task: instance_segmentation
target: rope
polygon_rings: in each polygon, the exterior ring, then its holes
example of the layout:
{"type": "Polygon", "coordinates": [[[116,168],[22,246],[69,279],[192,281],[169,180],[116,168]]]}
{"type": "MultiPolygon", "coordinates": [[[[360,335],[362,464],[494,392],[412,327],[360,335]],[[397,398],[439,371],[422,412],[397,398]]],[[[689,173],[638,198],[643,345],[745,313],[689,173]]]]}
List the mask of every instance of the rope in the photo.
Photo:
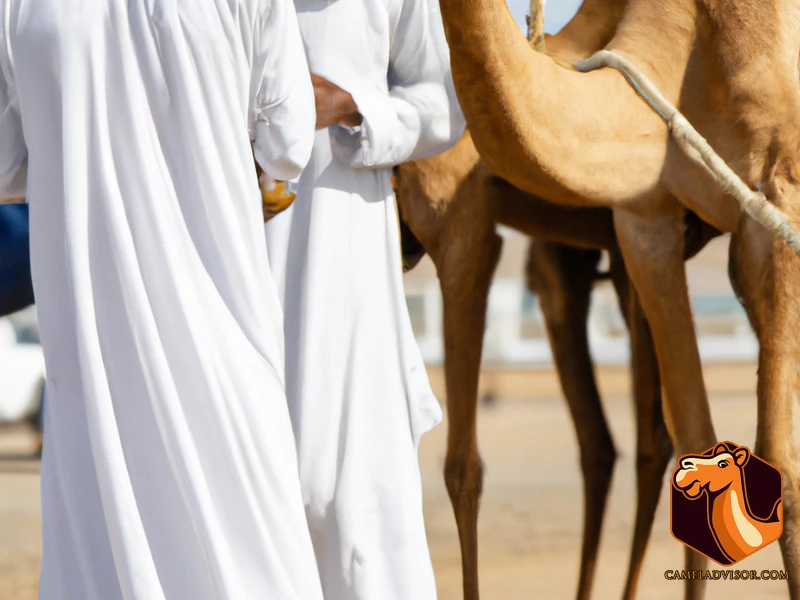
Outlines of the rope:
{"type": "Polygon", "coordinates": [[[527,37],[531,46],[539,52],[546,53],[544,33],[543,11],[542,0],[530,0],[530,13],[527,18],[528,32],[527,37]]]}
{"type": "Polygon", "coordinates": [[[666,121],[676,143],[690,159],[698,164],[728,193],[735,198],[744,212],[790,246],[800,256],[800,234],[791,226],[783,212],[767,200],[763,193],[752,190],[744,182],[722,159],[688,121],[661,93],[635,65],[618,53],[608,50],[601,50],[592,56],[575,64],[575,68],[581,72],[588,72],[604,67],[610,67],[620,72],[643,99],[666,121]]]}

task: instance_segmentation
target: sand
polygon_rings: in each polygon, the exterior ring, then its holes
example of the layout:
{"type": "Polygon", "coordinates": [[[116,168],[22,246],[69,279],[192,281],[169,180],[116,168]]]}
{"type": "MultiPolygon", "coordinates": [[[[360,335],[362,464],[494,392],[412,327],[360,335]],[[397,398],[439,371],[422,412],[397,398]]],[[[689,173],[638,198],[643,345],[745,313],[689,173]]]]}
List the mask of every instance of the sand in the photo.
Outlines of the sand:
{"type": "MultiPolygon", "coordinates": [[[[480,573],[482,600],[554,599],[574,597],[576,587],[582,515],[581,479],[574,431],[553,373],[548,369],[517,371],[489,371],[483,374],[482,390],[497,393],[497,401],[480,406],[478,440],[487,469],[480,521],[480,573]]],[[[35,600],[40,552],[39,487],[38,463],[24,456],[34,440],[23,427],[0,429],[0,600],[35,600]]],[[[598,374],[606,412],[619,453],[605,524],[593,598],[619,598],[624,583],[635,506],[634,427],[627,369],[603,368],[598,374]]],[[[461,599],[460,558],[455,524],[442,476],[446,434],[446,421],[423,438],[420,450],[427,528],[441,600],[461,599]]],[[[705,369],[718,436],[751,446],[755,435],[755,365],[714,365],[705,369]]],[[[683,546],[670,535],[666,482],[641,580],[639,599],[682,598],[683,584],[663,578],[665,570],[683,567],[683,546]]],[[[711,581],[707,599],[789,598],[786,582],[711,581]]],[[[742,569],[782,569],[782,560],[776,543],[736,565],[742,569]]],[[[436,391],[443,399],[441,371],[433,367],[430,374],[436,391]]]]}

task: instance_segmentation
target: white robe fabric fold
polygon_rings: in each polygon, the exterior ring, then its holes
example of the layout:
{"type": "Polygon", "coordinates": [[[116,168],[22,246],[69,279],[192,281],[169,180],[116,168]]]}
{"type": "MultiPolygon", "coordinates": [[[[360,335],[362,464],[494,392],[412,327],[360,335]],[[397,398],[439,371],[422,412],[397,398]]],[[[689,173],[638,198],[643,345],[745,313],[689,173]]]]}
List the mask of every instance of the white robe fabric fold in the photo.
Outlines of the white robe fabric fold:
{"type": "Polygon", "coordinates": [[[265,225],[270,263],[282,294],[285,314],[287,393],[297,440],[304,499],[326,600],[432,600],[437,596],[425,532],[417,448],[421,436],[441,421],[441,408],[431,390],[422,357],[414,337],[405,300],[396,203],[390,183],[391,166],[407,160],[440,153],[456,141],[463,131],[463,117],[453,112],[447,51],[436,4],[421,0],[295,0],[311,71],[350,91],[365,121],[353,131],[337,126],[317,132],[311,161],[299,180],[297,197],[292,206],[265,225]]]}
{"type": "Polygon", "coordinates": [[[26,197],[30,205],[32,272],[47,373],[47,392],[42,469],[43,553],[39,597],[43,600],[237,600],[252,598],[319,600],[322,594],[300,492],[295,445],[284,392],[282,313],[264,248],[260,201],[250,141],[265,171],[278,179],[297,176],[310,156],[314,125],[313,94],[291,0],[0,0],[0,198],[26,197]]]}

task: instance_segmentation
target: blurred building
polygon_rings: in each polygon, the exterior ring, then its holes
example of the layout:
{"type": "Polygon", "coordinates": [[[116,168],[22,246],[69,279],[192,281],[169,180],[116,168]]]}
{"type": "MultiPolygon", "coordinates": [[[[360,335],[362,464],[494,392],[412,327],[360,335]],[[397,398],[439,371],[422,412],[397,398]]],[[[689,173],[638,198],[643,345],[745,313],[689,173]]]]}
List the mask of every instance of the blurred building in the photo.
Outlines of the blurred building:
{"type": "MultiPolygon", "coordinates": [[[[515,231],[500,227],[499,231],[504,238],[504,247],[490,294],[484,344],[483,365],[547,366],[553,363],[537,298],[527,290],[524,274],[529,239],[515,231]]],[[[727,273],[728,255],[728,235],[711,242],[700,254],[686,265],[702,360],[709,362],[728,362],[751,361],[757,358],[758,346],[743,310],[730,287],[727,273]]],[[[443,354],[441,293],[433,264],[427,256],[415,269],[405,275],[407,301],[414,329],[427,364],[442,364],[443,354]]],[[[596,364],[623,364],[629,362],[630,352],[627,330],[619,310],[615,293],[610,282],[600,282],[595,286],[588,325],[592,351],[596,364]]]]}

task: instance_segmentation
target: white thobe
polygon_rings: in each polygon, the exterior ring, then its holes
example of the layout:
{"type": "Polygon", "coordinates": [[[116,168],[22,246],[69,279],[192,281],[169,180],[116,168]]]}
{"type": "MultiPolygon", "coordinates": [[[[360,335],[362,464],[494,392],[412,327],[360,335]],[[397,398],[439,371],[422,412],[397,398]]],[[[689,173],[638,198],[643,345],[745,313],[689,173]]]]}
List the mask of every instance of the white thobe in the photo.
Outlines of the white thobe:
{"type": "Polygon", "coordinates": [[[264,246],[261,207],[250,141],[265,172],[280,180],[297,176],[311,154],[314,124],[313,95],[291,0],[0,0],[0,196],[5,199],[26,195],[30,206],[32,272],[47,373],[47,392],[42,469],[43,556],[39,595],[42,600],[315,600],[323,598],[303,509],[294,442],[283,386],[282,312],[264,246]]]}
{"type": "Polygon", "coordinates": [[[396,204],[390,181],[392,166],[407,160],[437,154],[459,139],[459,116],[452,114],[448,94],[449,67],[437,4],[422,0],[294,0],[311,70],[352,94],[364,121],[355,132],[336,126],[317,132],[312,159],[298,182],[298,194],[291,208],[272,219],[266,226],[270,262],[284,301],[286,345],[287,393],[297,440],[304,499],[326,600],[432,600],[437,594],[425,533],[417,449],[420,436],[441,421],[441,407],[432,393],[405,302],[396,204]]]}

